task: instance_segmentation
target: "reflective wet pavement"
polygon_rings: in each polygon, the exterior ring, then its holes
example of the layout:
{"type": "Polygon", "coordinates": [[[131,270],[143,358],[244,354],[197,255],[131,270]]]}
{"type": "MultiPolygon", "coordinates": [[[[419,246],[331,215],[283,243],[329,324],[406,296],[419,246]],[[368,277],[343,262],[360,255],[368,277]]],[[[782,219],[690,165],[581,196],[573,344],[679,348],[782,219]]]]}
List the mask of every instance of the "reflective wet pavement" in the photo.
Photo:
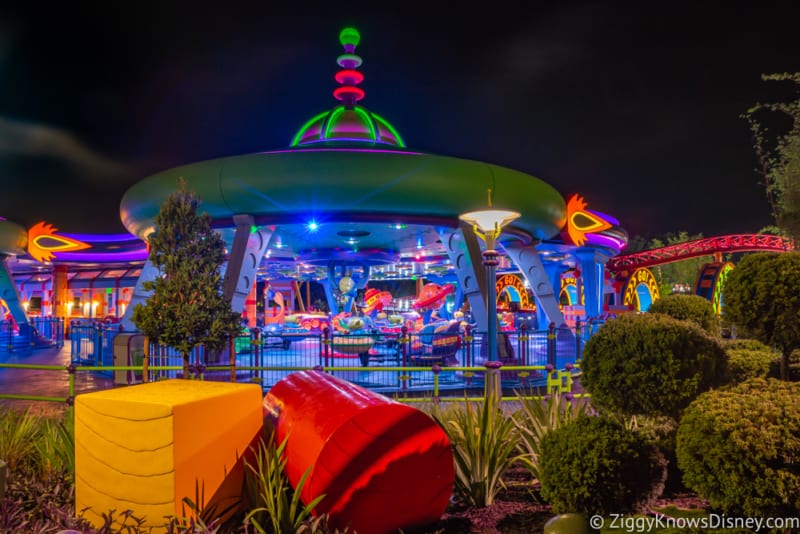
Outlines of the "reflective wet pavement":
{"type": "MultiPolygon", "coordinates": [[[[68,344],[63,347],[37,350],[27,355],[4,354],[0,363],[7,363],[29,365],[50,365],[61,366],[64,370],[14,369],[0,368],[0,393],[22,395],[56,397],[66,398],[69,394],[69,376],[66,368],[71,359],[70,348],[68,344]]],[[[79,393],[110,388],[114,384],[110,374],[90,372],[77,372],[75,376],[75,393],[79,393]]],[[[49,401],[36,401],[0,399],[0,404],[18,409],[28,409],[50,413],[62,412],[66,405],[65,403],[49,401]]]]}

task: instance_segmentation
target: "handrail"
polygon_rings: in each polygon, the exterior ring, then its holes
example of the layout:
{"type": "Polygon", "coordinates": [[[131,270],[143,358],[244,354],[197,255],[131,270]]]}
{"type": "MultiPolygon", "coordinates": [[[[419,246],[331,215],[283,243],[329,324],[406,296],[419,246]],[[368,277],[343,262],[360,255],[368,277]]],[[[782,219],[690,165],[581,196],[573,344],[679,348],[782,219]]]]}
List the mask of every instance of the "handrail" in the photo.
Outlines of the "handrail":
{"type": "MultiPolygon", "coordinates": [[[[329,366],[243,366],[235,365],[234,370],[267,372],[274,371],[288,372],[310,370],[317,370],[325,372],[357,372],[366,371],[375,372],[426,373],[432,372],[434,376],[434,386],[430,397],[408,397],[408,391],[399,391],[390,395],[396,400],[403,402],[415,402],[451,400],[480,400],[484,397],[443,397],[439,395],[439,383],[438,378],[441,373],[472,373],[471,376],[486,372],[487,368],[482,366],[464,366],[442,367],[435,365],[429,367],[417,366],[392,366],[374,367],[352,366],[343,367],[329,366]]],[[[71,408],[75,397],[75,373],[80,372],[113,371],[142,371],[146,368],[152,371],[179,371],[183,369],[183,365],[135,366],[131,365],[121,366],[93,366],[21,364],[0,363],[0,369],[19,369],[67,372],[69,377],[68,397],[60,397],[16,394],[0,394],[0,399],[55,402],[63,403],[71,408]]],[[[548,379],[545,386],[549,392],[555,380],[551,381],[549,375],[559,373],[558,382],[562,373],[571,371],[554,370],[550,365],[529,365],[500,367],[501,372],[514,372],[545,371],[548,379]]],[[[232,368],[228,365],[216,365],[204,366],[192,366],[201,371],[195,379],[203,379],[203,371],[227,370],[232,368]]],[[[518,398],[514,397],[501,397],[501,400],[510,401],[518,398]]],[[[574,394],[576,398],[584,394],[574,394]]],[[[422,389],[417,393],[425,393],[422,389]]]]}

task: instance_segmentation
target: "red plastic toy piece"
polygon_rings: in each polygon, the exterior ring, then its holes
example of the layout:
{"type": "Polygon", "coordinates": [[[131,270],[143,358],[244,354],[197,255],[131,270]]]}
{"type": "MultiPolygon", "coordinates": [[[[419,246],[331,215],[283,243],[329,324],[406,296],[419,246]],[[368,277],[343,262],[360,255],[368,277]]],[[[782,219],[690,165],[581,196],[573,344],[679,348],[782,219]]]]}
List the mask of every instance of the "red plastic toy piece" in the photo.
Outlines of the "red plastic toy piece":
{"type": "Polygon", "coordinates": [[[441,428],[423,412],[319,371],[304,371],[291,374],[272,387],[264,399],[265,416],[275,423],[278,444],[288,435],[286,473],[294,488],[308,467],[313,467],[301,493],[301,499],[305,504],[320,494],[326,496],[315,509],[316,514],[329,513],[332,527],[341,528],[348,526],[360,534],[383,534],[436,522],[446,510],[453,489],[454,465],[450,442],[441,428]]]}

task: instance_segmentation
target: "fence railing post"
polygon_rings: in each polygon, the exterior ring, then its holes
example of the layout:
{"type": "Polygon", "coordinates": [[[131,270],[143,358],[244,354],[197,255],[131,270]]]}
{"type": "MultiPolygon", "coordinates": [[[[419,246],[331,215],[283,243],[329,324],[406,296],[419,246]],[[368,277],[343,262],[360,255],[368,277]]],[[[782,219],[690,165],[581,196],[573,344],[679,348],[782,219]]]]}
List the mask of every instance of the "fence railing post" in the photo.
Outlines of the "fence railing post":
{"type": "Polygon", "coordinates": [[[502,390],[500,378],[500,369],[503,365],[501,361],[491,360],[493,361],[485,361],[483,364],[486,370],[485,376],[484,393],[485,398],[496,402],[499,401],[502,396],[502,390]]]}
{"type": "Polygon", "coordinates": [[[149,382],[149,371],[150,349],[150,341],[148,336],[145,336],[144,340],[143,351],[143,361],[142,378],[142,382],[145,383],[149,382]]]}
{"type": "Polygon", "coordinates": [[[520,328],[520,334],[518,338],[519,343],[520,347],[520,360],[522,366],[527,366],[528,356],[528,335],[527,333],[528,325],[523,323],[520,328]]]}
{"type": "Polygon", "coordinates": [[[431,369],[433,373],[433,401],[437,404],[440,400],[439,391],[439,376],[442,368],[438,365],[433,365],[431,369]]]}
{"type": "Polygon", "coordinates": [[[554,367],[556,366],[556,334],[555,323],[551,322],[548,327],[547,340],[547,352],[548,364],[554,367]]]}
{"type": "MultiPolygon", "coordinates": [[[[401,358],[401,366],[405,368],[408,366],[408,345],[409,341],[408,334],[408,329],[406,325],[401,326],[401,337],[396,341],[400,344],[401,358]]],[[[408,383],[410,376],[407,371],[404,370],[401,374],[401,390],[405,392],[408,388],[408,383]]]]}
{"type": "MultiPolygon", "coordinates": [[[[236,362],[235,343],[234,339],[231,345],[231,351],[229,360],[230,362],[230,374],[231,382],[236,382],[236,362]]],[[[251,343],[252,341],[252,332],[251,334],[251,343]]],[[[232,338],[233,340],[233,335],[232,338]]],[[[252,347],[252,342],[251,345],[252,347]]]]}
{"type": "Polygon", "coordinates": [[[582,331],[582,327],[580,318],[576,318],[575,335],[576,342],[575,351],[575,356],[574,361],[576,362],[580,361],[581,356],[582,352],[582,338],[583,334],[582,331]]]}
{"type": "Polygon", "coordinates": [[[474,358],[473,355],[473,343],[474,337],[472,333],[472,328],[468,323],[465,327],[464,346],[465,344],[465,366],[469,367],[473,365],[474,358]]]}
{"type": "Polygon", "coordinates": [[[331,331],[327,326],[323,328],[323,345],[324,365],[325,369],[329,367],[330,350],[330,344],[331,342],[330,337],[331,331]]]}

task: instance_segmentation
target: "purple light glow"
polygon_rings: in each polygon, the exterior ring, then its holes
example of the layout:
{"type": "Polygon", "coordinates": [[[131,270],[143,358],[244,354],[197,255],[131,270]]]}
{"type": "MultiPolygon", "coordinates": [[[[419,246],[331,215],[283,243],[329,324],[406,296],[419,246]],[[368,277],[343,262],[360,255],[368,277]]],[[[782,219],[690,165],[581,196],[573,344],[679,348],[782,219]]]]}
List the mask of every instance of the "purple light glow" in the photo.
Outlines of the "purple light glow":
{"type": "Polygon", "coordinates": [[[124,234],[81,234],[65,233],[59,232],[59,234],[74,240],[90,243],[108,243],[119,242],[142,241],[136,236],[128,233],[124,234]]]}
{"type": "Polygon", "coordinates": [[[622,250],[626,243],[618,238],[600,234],[586,234],[587,242],[589,244],[613,249],[618,252],[622,250]]]}
{"type": "Polygon", "coordinates": [[[145,261],[148,256],[146,248],[142,248],[136,250],[123,252],[111,253],[98,253],[66,252],[56,253],[55,258],[56,262],[90,262],[94,263],[113,262],[145,261]]]}
{"type": "Polygon", "coordinates": [[[584,210],[595,215],[617,226],[620,226],[620,222],[614,217],[604,213],[588,209],[584,210]]]}
{"type": "MultiPolygon", "coordinates": [[[[385,153],[415,155],[427,155],[423,153],[400,150],[378,149],[372,148],[368,149],[348,147],[350,148],[297,148],[264,152],[258,154],[278,154],[287,153],[310,152],[358,152],[385,153]]],[[[329,140],[317,140],[310,142],[305,142],[306,145],[313,143],[319,143],[332,142],[329,140]]],[[[364,139],[352,139],[348,141],[364,142],[364,139]]],[[[336,139],[337,142],[343,139],[336,139]]],[[[374,142],[381,143],[379,140],[374,142]]]]}

